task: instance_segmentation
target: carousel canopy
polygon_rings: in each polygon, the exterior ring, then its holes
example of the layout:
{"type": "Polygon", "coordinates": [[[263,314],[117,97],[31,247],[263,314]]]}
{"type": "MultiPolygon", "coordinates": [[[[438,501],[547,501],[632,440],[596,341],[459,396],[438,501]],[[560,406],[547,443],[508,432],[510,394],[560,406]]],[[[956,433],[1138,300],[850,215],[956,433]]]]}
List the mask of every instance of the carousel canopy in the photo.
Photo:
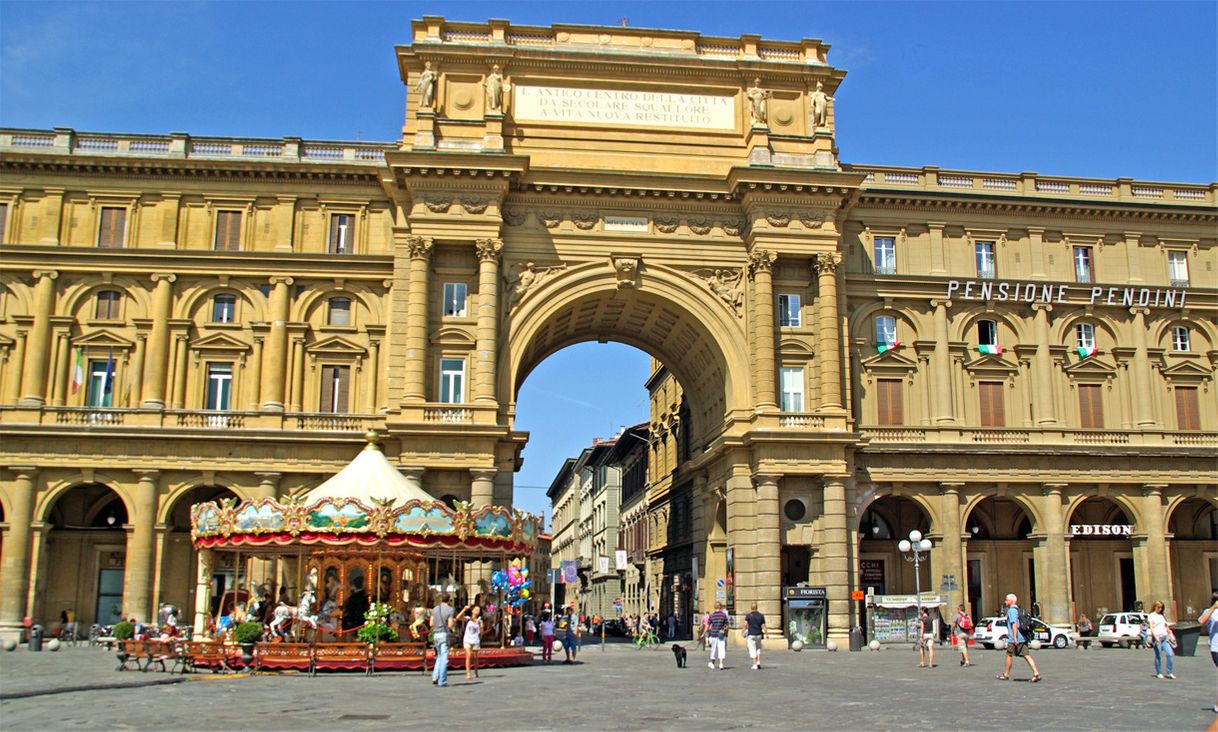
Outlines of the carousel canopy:
{"type": "Polygon", "coordinates": [[[370,438],[363,451],[341,471],[304,495],[302,501],[307,505],[323,499],[355,499],[367,505],[378,503],[377,499],[388,500],[392,505],[400,507],[413,500],[429,503],[435,499],[410,481],[389,462],[374,439],[370,438]]]}

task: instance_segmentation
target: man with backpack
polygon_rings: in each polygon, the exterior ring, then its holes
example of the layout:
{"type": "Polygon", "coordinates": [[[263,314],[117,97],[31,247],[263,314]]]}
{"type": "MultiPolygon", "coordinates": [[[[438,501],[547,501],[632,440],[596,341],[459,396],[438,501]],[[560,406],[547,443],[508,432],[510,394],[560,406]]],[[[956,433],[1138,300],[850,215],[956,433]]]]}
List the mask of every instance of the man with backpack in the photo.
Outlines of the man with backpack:
{"type": "Polygon", "coordinates": [[[972,666],[968,653],[968,643],[974,628],[973,622],[966,610],[966,606],[962,604],[958,606],[957,616],[954,621],[954,632],[961,655],[960,666],[972,666]]]}
{"type": "Polygon", "coordinates": [[[1008,681],[1014,657],[1023,657],[1033,672],[1030,682],[1035,683],[1040,681],[1041,677],[1034,660],[1027,651],[1027,646],[1032,636],[1031,616],[1017,605],[1017,597],[1013,594],[1008,594],[1005,599],[1008,634],[1005,659],[1004,672],[995,678],[1008,681]]]}

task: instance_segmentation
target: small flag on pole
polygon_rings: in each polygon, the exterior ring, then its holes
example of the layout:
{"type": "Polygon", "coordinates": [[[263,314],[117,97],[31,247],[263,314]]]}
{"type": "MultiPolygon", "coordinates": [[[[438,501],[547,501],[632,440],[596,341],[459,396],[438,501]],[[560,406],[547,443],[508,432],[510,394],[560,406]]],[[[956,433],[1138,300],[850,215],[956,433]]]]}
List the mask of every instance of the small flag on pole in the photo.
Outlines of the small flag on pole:
{"type": "Polygon", "coordinates": [[[84,374],[85,370],[83,354],[83,350],[78,346],[76,349],[74,365],[72,377],[71,390],[72,394],[77,394],[84,383],[84,374]]]}
{"type": "Polygon", "coordinates": [[[893,350],[901,346],[903,344],[897,340],[892,342],[885,342],[877,343],[876,347],[877,353],[883,354],[888,351],[893,350]]]}
{"type": "Polygon", "coordinates": [[[102,391],[104,395],[104,402],[106,406],[112,406],[113,384],[115,373],[115,366],[112,349],[110,349],[105,371],[103,378],[102,391]]]}
{"type": "Polygon", "coordinates": [[[977,350],[984,355],[1000,355],[1004,352],[1002,346],[995,344],[979,344],[977,350]]]}
{"type": "Polygon", "coordinates": [[[1085,347],[1079,346],[1076,351],[1081,361],[1082,360],[1095,355],[1099,352],[1095,346],[1085,347]]]}

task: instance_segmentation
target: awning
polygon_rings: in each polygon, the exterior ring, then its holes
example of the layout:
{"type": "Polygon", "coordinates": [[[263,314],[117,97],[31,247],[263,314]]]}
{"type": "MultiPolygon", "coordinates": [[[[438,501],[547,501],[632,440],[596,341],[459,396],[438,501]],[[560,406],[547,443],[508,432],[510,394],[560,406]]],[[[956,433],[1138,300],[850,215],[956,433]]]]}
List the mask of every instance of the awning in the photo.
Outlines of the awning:
{"type": "MultiPolygon", "coordinates": [[[[875,595],[873,604],[880,607],[895,608],[913,607],[919,605],[919,596],[913,595],[875,595]]],[[[939,606],[947,604],[947,600],[943,596],[935,594],[923,594],[920,598],[920,605],[925,606],[939,606]]]]}

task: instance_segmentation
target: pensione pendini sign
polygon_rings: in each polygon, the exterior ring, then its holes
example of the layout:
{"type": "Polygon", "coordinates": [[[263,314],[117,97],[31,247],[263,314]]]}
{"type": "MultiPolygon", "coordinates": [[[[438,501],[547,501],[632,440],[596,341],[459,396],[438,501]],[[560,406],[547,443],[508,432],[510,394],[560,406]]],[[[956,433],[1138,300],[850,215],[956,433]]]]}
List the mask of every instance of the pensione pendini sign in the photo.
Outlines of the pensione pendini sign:
{"type": "Polygon", "coordinates": [[[946,298],[970,301],[1027,303],[1070,303],[1127,307],[1184,308],[1188,293],[1188,288],[1147,287],[1080,285],[1018,282],[995,280],[962,280],[952,279],[947,281],[946,298]]]}

